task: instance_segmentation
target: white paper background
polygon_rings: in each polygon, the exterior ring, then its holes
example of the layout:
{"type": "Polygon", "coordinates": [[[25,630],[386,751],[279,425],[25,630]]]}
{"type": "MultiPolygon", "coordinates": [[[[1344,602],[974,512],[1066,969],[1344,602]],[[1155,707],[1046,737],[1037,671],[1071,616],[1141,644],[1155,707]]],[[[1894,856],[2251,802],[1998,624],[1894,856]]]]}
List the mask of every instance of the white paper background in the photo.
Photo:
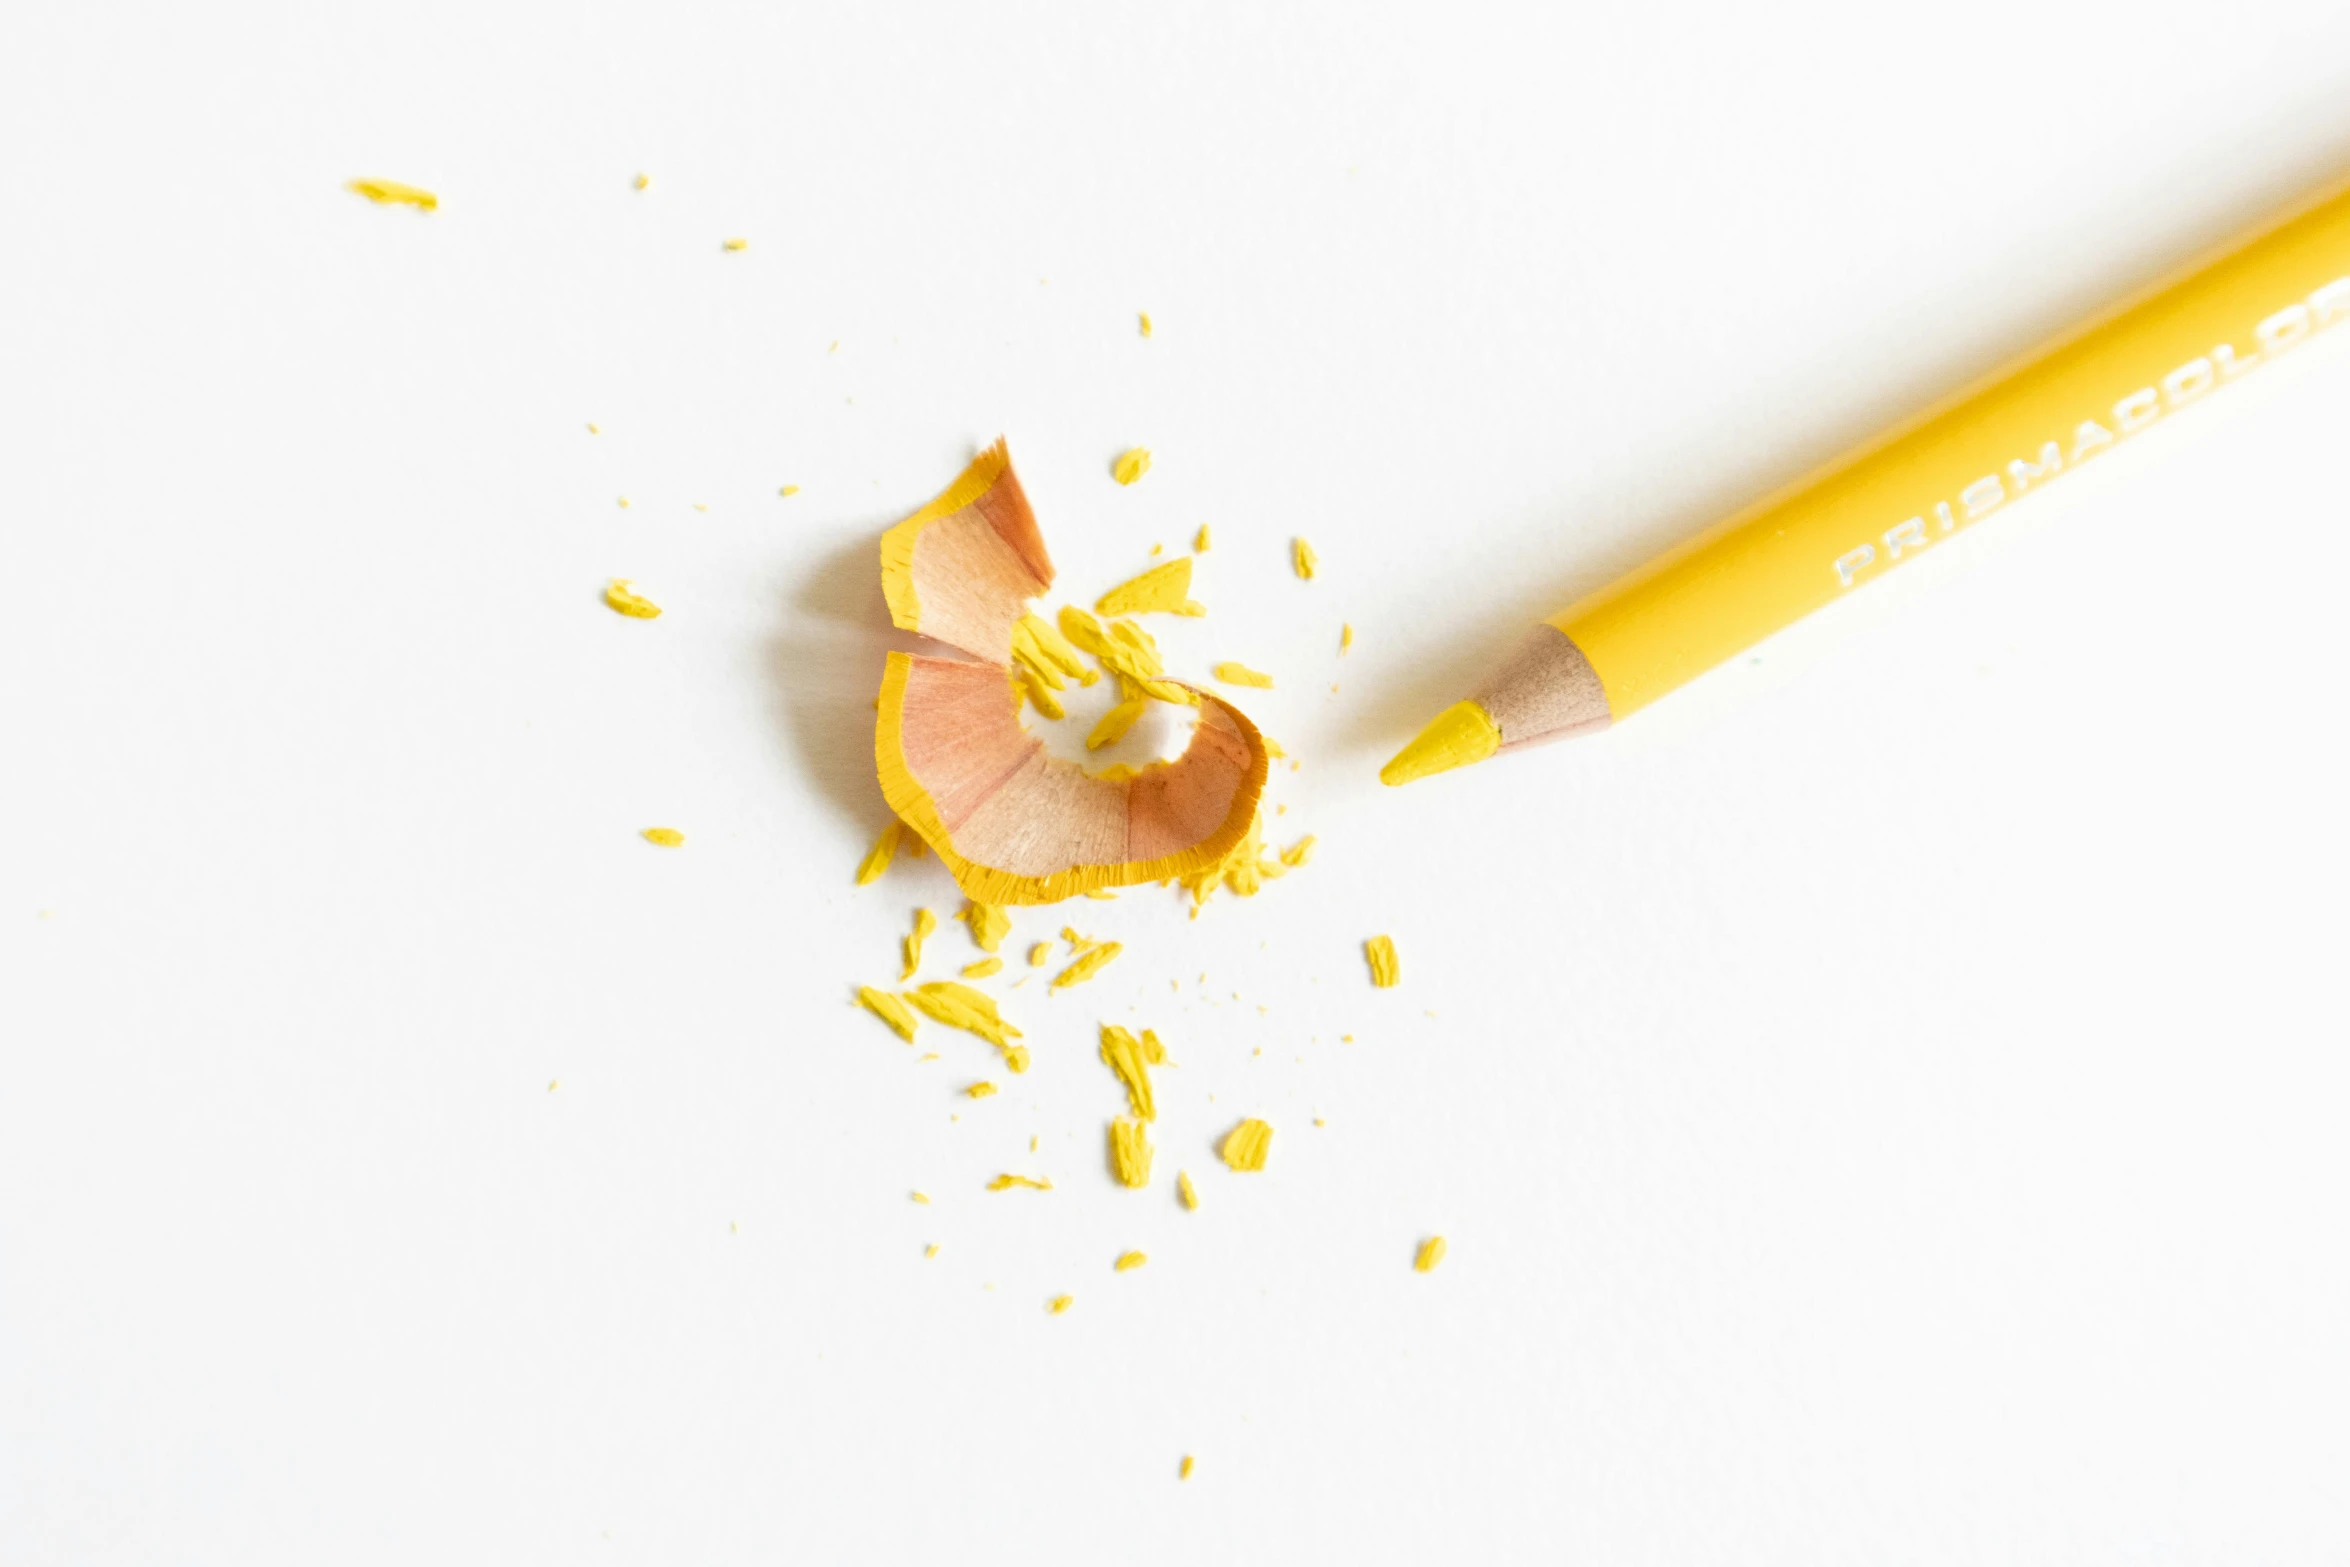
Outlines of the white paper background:
{"type": "MultiPolygon", "coordinates": [[[[2350,338],[2262,374],[1599,740],[1393,793],[1376,764],[1543,612],[2350,164],[2350,12],[2322,3],[1884,5],[1125,7],[39,7],[7,29],[0,381],[8,603],[0,629],[0,1557],[12,1562],[2306,1562],[2350,1551],[2339,630],[2350,338]],[[975,1040],[926,1029],[927,1064],[846,1002],[855,981],[887,981],[912,908],[958,906],[934,860],[850,885],[884,811],[870,778],[870,701],[887,646],[872,541],[1007,432],[1072,598],[1089,598],[1212,522],[1202,621],[1163,633],[1180,673],[1242,658],[1281,679],[1244,703],[1304,765],[1278,782],[1276,837],[1321,836],[1307,872],[1193,922],[1155,890],[1019,918],[1017,945],[1071,922],[1128,950],[1085,990],[1005,992],[1037,1067],[1013,1083],[975,1040]],[[1154,1025],[1169,1042],[1153,1190],[1116,1190],[1101,1145],[1120,1095],[1093,1052],[1102,1019],[1154,1025]],[[1279,1128],[1266,1174],[1230,1176],[1210,1146],[1243,1113],[1279,1128]],[[437,189],[430,218],[344,194],[361,173],[437,189]],[[1359,942],[1396,936],[1406,983],[1372,991],[1359,942]],[[619,574],[669,610],[645,625],[597,604],[619,574]],[[1049,1173],[1051,1194],[981,1190],[1003,1169],[1049,1173]],[[1107,465],[1139,442],[1159,466],[1122,490],[1107,465]],[[1327,562],[1310,586],[1285,568],[1300,531],[1327,562]]],[[[926,973],[973,955],[949,923],[926,973]]]]}

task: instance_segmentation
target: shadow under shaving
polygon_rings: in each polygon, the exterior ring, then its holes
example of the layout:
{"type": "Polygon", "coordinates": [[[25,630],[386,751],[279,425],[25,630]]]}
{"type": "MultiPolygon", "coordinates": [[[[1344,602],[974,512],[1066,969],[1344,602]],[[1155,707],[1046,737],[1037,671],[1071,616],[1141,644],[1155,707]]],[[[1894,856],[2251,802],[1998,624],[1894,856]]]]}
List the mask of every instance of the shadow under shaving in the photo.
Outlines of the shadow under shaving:
{"type": "Polygon", "coordinates": [[[923,650],[924,640],[893,628],[880,587],[877,543],[880,529],[862,530],[823,560],[790,601],[784,623],[762,648],[773,719],[794,757],[843,816],[876,835],[891,816],[876,782],[874,755],[875,702],[886,652],[923,650]]]}

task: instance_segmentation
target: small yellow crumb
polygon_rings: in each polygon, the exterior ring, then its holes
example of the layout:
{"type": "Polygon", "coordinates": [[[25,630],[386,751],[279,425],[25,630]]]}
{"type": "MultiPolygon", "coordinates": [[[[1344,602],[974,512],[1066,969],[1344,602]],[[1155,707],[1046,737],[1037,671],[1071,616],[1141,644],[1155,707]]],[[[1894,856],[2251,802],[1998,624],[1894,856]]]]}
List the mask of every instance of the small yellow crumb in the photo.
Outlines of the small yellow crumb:
{"type": "Polygon", "coordinates": [[[588,422],[586,425],[587,432],[593,435],[600,435],[600,428],[595,422],[588,422]]]}
{"type": "Polygon", "coordinates": [[[836,339],[831,341],[827,349],[828,354],[836,354],[841,342],[836,339]]]}
{"type": "Polygon", "coordinates": [[[1040,1140],[1038,1135],[1032,1134],[1030,1145],[1030,1151],[1034,1152],[1038,1151],[1040,1140]]]}
{"type": "Polygon", "coordinates": [[[1318,557],[1310,544],[1300,536],[1293,541],[1293,563],[1296,574],[1300,579],[1310,580],[1315,577],[1318,564],[1318,557]]]}
{"type": "Polygon", "coordinates": [[[1317,841],[1315,835],[1308,834],[1280,853],[1282,864],[1292,868],[1302,867],[1309,862],[1317,841]]]}
{"type": "Polygon", "coordinates": [[[921,1205],[929,1205],[931,1200],[927,1194],[919,1190],[915,1190],[911,1194],[912,1201],[921,1205]]]}
{"type": "Polygon", "coordinates": [[[555,1080],[551,1080],[547,1086],[547,1092],[552,1093],[556,1091],[559,1087],[559,1079],[555,1080]]]}
{"type": "Polygon", "coordinates": [[[690,503],[693,509],[699,512],[706,513],[709,509],[708,505],[697,501],[690,503]]]}
{"type": "Polygon", "coordinates": [[[1150,470],[1153,460],[1151,452],[1145,448],[1137,447],[1128,450],[1115,461],[1112,472],[1116,482],[1122,485],[1131,485],[1150,470]]]}
{"type": "Polygon", "coordinates": [[[1205,608],[1189,597],[1194,566],[1190,557],[1178,557],[1143,573],[1109,590],[1096,601],[1096,613],[1112,617],[1146,613],[1169,613],[1193,617],[1205,615],[1205,608]]]}
{"type": "Polygon", "coordinates": [[[428,212],[437,210],[438,197],[430,191],[394,181],[378,179],[354,179],[345,188],[378,204],[406,204],[428,212]]]}
{"type": "Polygon", "coordinates": [[[779,495],[786,498],[800,493],[801,487],[795,484],[786,484],[780,488],[779,495]]]}
{"type": "Polygon", "coordinates": [[[722,249],[728,252],[740,252],[747,251],[750,243],[747,238],[737,238],[728,238],[723,242],[722,249]]]}
{"type": "Polygon", "coordinates": [[[664,847],[681,847],[685,841],[685,835],[677,829],[666,827],[654,827],[643,830],[642,835],[649,843],[664,847]]]}
{"type": "Polygon", "coordinates": [[[1187,1210],[1197,1210],[1200,1205],[1197,1191],[1188,1172],[1179,1172],[1177,1182],[1178,1195],[1183,1207],[1187,1210]]]}
{"type": "MultiPolygon", "coordinates": [[[[1317,1127],[1325,1127],[1327,1123],[1323,1117],[1316,1116],[1313,1120],[1313,1125],[1317,1127]]],[[[1299,1057],[1301,1063],[1303,1058],[1299,1057]]]]}
{"type": "Polygon", "coordinates": [[[971,979],[979,979],[993,976],[1003,968],[1002,958],[989,957],[965,966],[961,971],[962,978],[971,979]]]}
{"type": "Polygon", "coordinates": [[[925,1247],[924,1255],[926,1260],[934,1258],[940,1253],[940,1244],[932,1243],[925,1247]]]}
{"type": "Polygon", "coordinates": [[[942,1059],[937,1052],[926,1052],[917,1058],[917,1064],[942,1059]]]}
{"type": "Polygon", "coordinates": [[[1156,558],[1164,552],[1164,544],[1161,542],[1154,542],[1149,551],[1151,557],[1156,558]]]}
{"type": "Polygon", "coordinates": [[[1196,553],[1204,553],[1209,551],[1211,547],[1211,533],[1210,526],[1203,523],[1196,534],[1193,548],[1196,553]]]}
{"type": "Polygon", "coordinates": [[[1191,1477],[1194,1469],[1195,1461],[1193,1455],[1185,1455],[1182,1459],[1179,1468],[1179,1479],[1186,1481],[1191,1477]]]}
{"type": "Polygon", "coordinates": [[[860,986],[858,992],[859,1001],[909,1043],[913,1040],[918,1020],[900,996],[868,986],[860,986]]]}
{"type": "Polygon", "coordinates": [[[1145,1265],[1148,1259],[1146,1254],[1138,1250],[1126,1252],[1118,1257],[1114,1265],[1114,1271],[1121,1272],[1128,1271],[1145,1265]]]}
{"type": "Polygon", "coordinates": [[[1117,892],[1108,889],[1094,888],[1086,891],[1083,895],[1090,900],[1099,901],[1117,901],[1117,892]]]}
{"type": "Polygon", "coordinates": [[[1146,311],[1138,312],[1140,336],[1147,339],[1153,336],[1153,325],[1150,313],[1146,311]]]}
{"type": "Polygon", "coordinates": [[[1146,1123],[1138,1118],[1118,1118],[1109,1125],[1109,1150],[1113,1171],[1120,1184],[1129,1188],[1142,1188],[1148,1185],[1155,1150],[1148,1140],[1146,1123]]]}
{"type": "Polygon", "coordinates": [[[855,880],[857,885],[866,885],[877,879],[888,869],[900,844],[903,828],[901,820],[893,819],[885,827],[858,868],[855,880]]]}
{"type": "Polygon", "coordinates": [[[1429,1238],[1419,1247],[1414,1264],[1415,1270],[1424,1273],[1430,1272],[1443,1261],[1448,1249],[1446,1239],[1440,1235],[1429,1238]]]}
{"type": "Polygon", "coordinates": [[[649,174],[639,172],[633,183],[635,189],[641,192],[649,188],[652,182],[649,174]]]}
{"type": "Polygon", "coordinates": [[[1354,1036],[1351,1034],[1345,1034],[1340,1037],[1342,1042],[1350,1043],[1354,1042],[1354,1036]]]}
{"type": "Polygon", "coordinates": [[[661,615],[661,608],[631,590],[630,579],[612,579],[603,596],[608,606],[626,617],[650,620],[661,615]]]}
{"type": "Polygon", "coordinates": [[[1243,1119],[1225,1139],[1220,1152],[1227,1165],[1237,1172],[1258,1172],[1264,1169],[1274,1129],[1260,1119],[1243,1119]]]}
{"type": "Polygon", "coordinates": [[[998,1092],[997,1086],[990,1082],[981,1081],[972,1084],[963,1091],[969,1099],[978,1100],[993,1096],[998,1092]]]}
{"type": "Polygon", "coordinates": [[[1049,1313],[1057,1315],[1066,1312],[1073,1303],[1073,1296],[1064,1294],[1052,1298],[1048,1304],[1049,1313]]]}
{"type": "Polygon", "coordinates": [[[622,495],[617,498],[617,504],[620,509],[627,509],[632,505],[629,496],[622,495]]]}
{"type": "Polygon", "coordinates": [[[937,924],[936,914],[928,908],[918,908],[915,913],[912,931],[903,941],[904,966],[901,979],[911,979],[918,968],[924,943],[927,937],[935,931],[937,924]]]}
{"type": "Polygon", "coordinates": [[[1212,674],[1219,681],[1229,684],[1264,689],[1273,689],[1274,678],[1236,662],[1227,661],[1213,665],[1212,674]]]}
{"type": "Polygon", "coordinates": [[[1340,641],[1340,650],[1343,655],[1351,649],[1354,641],[1354,635],[1351,623],[1342,623],[1342,631],[1340,641]]]}
{"type": "Polygon", "coordinates": [[[975,942],[984,952],[997,953],[1011,926],[1011,919],[1004,907],[968,902],[957,917],[966,923],[975,942]]]}
{"type": "Polygon", "coordinates": [[[1400,978],[1399,960],[1391,936],[1382,935],[1365,942],[1365,951],[1371,969],[1373,984],[1381,989],[1395,986],[1400,978]]]}
{"type": "Polygon", "coordinates": [[[1119,703],[1107,710],[1087,737],[1086,745],[1089,751],[1113,744],[1122,739],[1147,708],[1147,698],[1119,703]]]}
{"type": "Polygon", "coordinates": [[[989,1183],[987,1189],[991,1191],[999,1191],[1020,1188],[1048,1191],[1052,1189],[1052,1184],[1049,1180],[1005,1173],[1000,1174],[989,1183]]]}
{"type": "Polygon", "coordinates": [[[1038,942],[1031,947],[1028,957],[1029,967],[1042,967],[1049,961],[1052,954],[1052,948],[1050,942],[1038,942]]]}
{"type": "Polygon", "coordinates": [[[1122,944],[1115,942],[1105,942],[1087,951],[1052,980],[1051,988],[1056,991],[1070,987],[1090,979],[1122,952],[1122,944]]]}

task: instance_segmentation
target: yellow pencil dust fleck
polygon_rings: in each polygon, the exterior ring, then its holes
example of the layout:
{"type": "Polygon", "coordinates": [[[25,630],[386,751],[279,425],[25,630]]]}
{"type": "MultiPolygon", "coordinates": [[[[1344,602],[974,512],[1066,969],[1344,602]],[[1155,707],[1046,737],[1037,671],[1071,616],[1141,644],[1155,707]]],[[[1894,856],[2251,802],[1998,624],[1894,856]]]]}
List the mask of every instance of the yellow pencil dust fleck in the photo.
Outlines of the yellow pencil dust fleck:
{"type": "Polygon", "coordinates": [[[551,1080],[547,1086],[547,1092],[552,1093],[556,1091],[559,1087],[559,1079],[551,1080]]]}
{"type": "Polygon", "coordinates": [[[1034,1152],[1038,1151],[1040,1140],[1038,1135],[1032,1134],[1030,1145],[1030,1151],[1034,1152]]]}
{"type": "Polygon", "coordinates": [[[1225,1163],[1236,1172],[1255,1172],[1264,1170],[1273,1132],[1269,1124],[1259,1119],[1252,1118],[1241,1121],[1225,1139],[1220,1152],[1225,1163]]]}
{"type": "Polygon", "coordinates": [[[1028,957],[1029,967],[1042,967],[1049,961],[1052,954],[1052,948],[1050,942],[1038,942],[1031,947],[1028,957]]]}
{"type": "Polygon", "coordinates": [[[969,1099],[978,1100],[993,1096],[998,1092],[997,1086],[990,1082],[981,1081],[972,1084],[963,1091],[969,1099]]]}
{"type": "Polygon", "coordinates": [[[905,993],[903,998],[929,1017],[945,1025],[973,1033],[1004,1050],[1007,1067],[1015,1073],[1025,1072],[1030,1058],[1026,1049],[1009,1043],[1022,1036],[1021,1031],[1000,1016],[993,998],[954,981],[933,981],[905,993]]]}
{"type": "Polygon", "coordinates": [[[1053,1297],[1048,1304],[1050,1314],[1058,1315],[1067,1311],[1073,1303],[1073,1296],[1065,1294],[1053,1297]]]}
{"type": "Polygon", "coordinates": [[[916,1065],[940,1059],[940,1055],[936,1052],[926,1052],[917,1057],[916,1065]]]}
{"type": "Polygon", "coordinates": [[[787,498],[801,492],[801,486],[794,484],[787,484],[780,487],[779,496],[787,498]]]}
{"type": "Polygon", "coordinates": [[[931,1243],[925,1247],[924,1256],[926,1260],[935,1258],[941,1249],[939,1243],[931,1243]]]}
{"type": "Polygon", "coordinates": [[[839,340],[831,340],[827,350],[828,354],[836,354],[840,344],[839,340]]]}
{"type": "Polygon", "coordinates": [[[627,509],[632,505],[629,496],[622,495],[617,498],[617,504],[620,509],[627,509]]]}
{"type": "Polygon", "coordinates": [[[349,181],[345,188],[378,204],[410,205],[428,213],[437,210],[438,198],[433,192],[396,181],[363,178],[349,181]]]}
{"type": "Polygon", "coordinates": [[[1115,942],[1106,942],[1087,951],[1052,980],[1051,988],[1056,991],[1065,989],[1090,979],[1122,952],[1122,944],[1115,942]]]}
{"type": "Polygon", "coordinates": [[[960,971],[963,978],[970,979],[979,979],[991,977],[1003,969],[1003,960],[998,957],[989,957],[967,965],[960,971]]]}
{"type": "Polygon", "coordinates": [[[1195,1461],[1193,1455],[1186,1455],[1182,1458],[1179,1468],[1179,1480],[1188,1481],[1194,1471],[1195,1461]]]}
{"type": "Polygon", "coordinates": [[[1115,481],[1122,485],[1131,485],[1149,471],[1153,460],[1151,452],[1147,448],[1136,447],[1129,450],[1116,459],[1112,470],[1115,481]]]}
{"type": "Polygon", "coordinates": [[[1280,853],[1280,859],[1285,866],[1292,868],[1302,867],[1309,862],[1317,841],[1314,835],[1308,834],[1280,853]]]}
{"type": "Polygon", "coordinates": [[[1097,901],[1117,901],[1117,892],[1107,889],[1095,888],[1088,890],[1083,894],[1087,899],[1097,901]]]}
{"type": "Polygon", "coordinates": [[[1120,1184],[1129,1188],[1142,1188],[1148,1185],[1155,1150],[1148,1140],[1146,1123],[1138,1118],[1119,1118],[1111,1122],[1109,1128],[1109,1150],[1112,1169],[1120,1184]]]}
{"type": "Polygon", "coordinates": [[[1212,674],[1218,681],[1229,684],[1262,689],[1274,689],[1273,677],[1236,662],[1226,661],[1213,665],[1212,674]]]}
{"type": "Polygon", "coordinates": [[[600,428],[595,422],[588,422],[586,426],[587,432],[593,435],[600,435],[600,428]]]}
{"type": "Polygon", "coordinates": [[[1196,1211],[1200,1205],[1198,1193],[1188,1172],[1179,1172],[1177,1182],[1178,1195],[1183,1207],[1188,1211],[1196,1211]]]}
{"type": "Polygon", "coordinates": [[[603,596],[605,604],[626,617],[648,620],[658,618],[662,612],[660,607],[632,591],[630,579],[612,579],[603,596]]]}
{"type": "Polygon", "coordinates": [[[1100,1028],[1099,1056],[1125,1087],[1131,1114],[1144,1121],[1155,1120],[1155,1100],[1148,1072],[1150,1066],[1163,1064],[1166,1059],[1164,1048],[1152,1030],[1144,1030],[1139,1039],[1123,1027],[1103,1023],[1100,1028]]]}
{"type": "Polygon", "coordinates": [[[706,513],[709,509],[707,503],[696,502],[691,502],[692,508],[698,512],[706,513]]]}
{"type": "Polygon", "coordinates": [[[1365,952],[1370,966],[1373,984],[1381,989],[1396,986],[1400,978],[1400,964],[1392,938],[1383,934],[1365,942],[1365,952]]]}
{"type": "Polygon", "coordinates": [[[1446,1239],[1440,1235],[1429,1238],[1419,1247],[1414,1264],[1416,1271],[1423,1273],[1430,1272],[1444,1260],[1448,1249],[1446,1239]]]}
{"type": "Polygon", "coordinates": [[[684,844],[685,836],[681,831],[668,827],[655,827],[642,830],[642,835],[647,841],[655,845],[665,847],[678,847],[684,844]]]}
{"type": "Polygon", "coordinates": [[[1005,1173],[1000,1174],[988,1183],[988,1191],[1001,1191],[1019,1188],[1047,1191],[1053,1189],[1050,1180],[1005,1173]]]}
{"type": "Polygon", "coordinates": [[[901,821],[893,818],[884,828],[859,866],[855,879],[857,885],[866,885],[879,878],[890,866],[901,841],[903,826],[901,821]]]}
{"type": "Polygon", "coordinates": [[[1237,897],[1254,897],[1266,882],[1287,874],[1288,868],[1277,859],[1267,859],[1263,845],[1261,816],[1252,820],[1249,830],[1223,860],[1179,879],[1177,883],[1193,895],[1193,917],[1219,887],[1230,890],[1237,897]]]}
{"type": "Polygon", "coordinates": [[[1342,655],[1350,651],[1354,641],[1354,634],[1351,623],[1342,623],[1342,631],[1340,641],[1340,650],[1342,655]]]}
{"type": "Polygon", "coordinates": [[[1210,525],[1202,524],[1195,537],[1193,548],[1196,553],[1206,553],[1211,549],[1212,540],[1210,525]]]}
{"type": "Polygon", "coordinates": [[[1061,935],[1073,954],[1080,954],[1105,944],[1101,940],[1083,935],[1075,931],[1073,927],[1064,926],[1061,935]]]}
{"type": "Polygon", "coordinates": [[[721,248],[728,252],[740,252],[747,251],[750,243],[747,238],[736,237],[725,240],[721,248]]]}
{"type": "Polygon", "coordinates": [[[927,1194],[919,1190],[915,1190],[910,1195],[913,1202],[920,1205],[930,1205],[931,1199],[927,1194]]]}
{"type": "Polygon", "coordinates": [[[975,942],[984,952],[997,953],[1011,926],[1011,918],[1005,909],[998,906],[967,902],[965,907],[957,917],[966,923],[975,942]]]}
{"type": "Polygon", "coordinates": [[[1189,597],[1194,564],[1189,557],[1180,557],[1150,569],[1109,590],[1098,599],[1094,609],[1098,615],[1113,617],[1145,613],[1169,613],[1194,617],[1205,615],[1205,607],[1189,597]]]}
{"type": "Polygon", "coordinates": [[[1139,330],[1141,336],[1147,339],[1153,336],[1153,323],[1150,313],[1146,311],[1138,312],[1139,330]]]}
{"type": "Polygon", "coordinates": [[[1318,565],[1318,557],[1310,543],[1299,536],[1293,542],[1293,564],[1296,575],[1302,580],[1310,580],[1315,577],[1318,565]]]}
{"type": "Polygon", "coordinates": [[[1153,559],[1164,553],[1164,544],[1161,542],[1154,542],[1150,548],[1149,554],[1153,559]]]}
{"type": "Polygon", "coordinates": [[[911,979],[918,969],[925,939],[935,931],[938,919],[933,911],[925,907],[916,909],[912,930],[903,943],[904,965],[901,979],[911,979]]]}
{"type": "Polygon", "coordinates": [[[919,1021],[900,996],[868,986],[859,986],[858,993],[859,1002],[883,1021],[905,1041],[912,1042],[919,1021]]]}
{"type": "Polygon", "coordinates": [[[1130,1271],[1146,1264],[1148,1259],[1146,1254],[1138,1250],[1125,1252],[1118,1257],[1114,1265],[1114,1271],[1121,1272],[1130,1271]]]}
{"type": "Polygon", "coordinates": [[[649,188],[652,182],[649,174],[639,173],[635,178],[633,185],[634,189],[641,192],[649,188]]]}

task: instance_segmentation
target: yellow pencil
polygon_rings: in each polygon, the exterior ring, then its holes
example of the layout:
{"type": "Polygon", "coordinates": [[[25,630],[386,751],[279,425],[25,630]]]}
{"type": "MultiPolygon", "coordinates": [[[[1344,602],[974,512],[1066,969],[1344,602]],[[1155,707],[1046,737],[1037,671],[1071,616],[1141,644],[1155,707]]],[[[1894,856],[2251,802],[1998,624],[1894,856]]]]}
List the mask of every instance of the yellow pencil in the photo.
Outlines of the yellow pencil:
{"type": "Polygon", "coordinates": [[[2228,248],[2214,259],[2064,337],[1541,623],[1481,691],[1441,713],[1380,774],[1394,786],[1525,746],[1597,730],[1623,718],[1802,616],[1912,559],[1955,531],[2021,499],[2330,328],[2350,323],[2350,187],[2341,188],[2228,248]]]}

